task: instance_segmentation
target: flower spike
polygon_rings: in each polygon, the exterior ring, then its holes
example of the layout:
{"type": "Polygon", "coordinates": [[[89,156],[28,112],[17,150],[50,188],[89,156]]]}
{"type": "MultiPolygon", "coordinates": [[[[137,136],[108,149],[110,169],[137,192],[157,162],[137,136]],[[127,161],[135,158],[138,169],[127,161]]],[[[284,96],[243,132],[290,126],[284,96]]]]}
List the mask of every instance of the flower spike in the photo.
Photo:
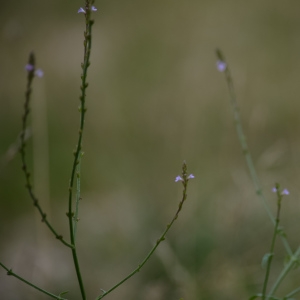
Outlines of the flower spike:
{"type": "MultiPolygon", "coordinates": [[[[285,189],[282,190],[280,194],[281,196],[288,195],[290,194],[289,190],[285,188],[285,189]]],[[[272,192],[276,193],[281,191],[279,191],[279,186],[276,186],[272,188],[272,192]]]]}

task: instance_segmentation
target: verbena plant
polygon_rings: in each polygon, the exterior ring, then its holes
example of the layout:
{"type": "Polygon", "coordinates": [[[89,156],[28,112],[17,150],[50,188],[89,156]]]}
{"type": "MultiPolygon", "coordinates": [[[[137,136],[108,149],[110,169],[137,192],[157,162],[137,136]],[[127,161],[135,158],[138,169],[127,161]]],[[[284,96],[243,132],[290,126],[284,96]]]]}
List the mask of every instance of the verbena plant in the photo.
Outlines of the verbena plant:
{"type": "MultiPolygon", "coordinates": [[[[82,66],[80,93],[80,104],[79,109],[80,117],[80,121],[77,144],[74,151],[74,157],[69,184],[68,201],[68,210],[67,214],[69,229],[69,239],[65,239],[62,235],[58,233],[54,227],[49,221],[46,213],[40,205],[38,196],[36,195],[32,185],[30,173],[26,158],[26,141],[28,137],[28,131],[27,127],[30,110],[30,102],[31,98],[33,81],[36,76],[42,76],[42,71],[36,68],[35,57],[34,53],[30,53],[28,64],[26,65],[27,77],[27,84],[25,96],[24,111],[22,119],[22,130],[20,140],[20,151],[22,163],[22,169],[24,173],[26,182],[26,188],[34,205],[40,214],[42,221],[63,246],[67,247],[71,251],[79,288],[82,300],[87,299],[84,281],[84,275],[81,271],[77,253],[76,241],[79,210],[81,175],[81,158],[83,154],[83,140],[85,119],[87,108],[86,109],[87,76],[90,63],[90,56],[92,48],[92,30],[93,26],[92,13],[98,11],[94,5],[94,0],[86,0],[84,7],[79,9],[78,12],[84,14],[85,18],[84,45],[84,52],[82,66]]],[[[253,300],[257,298],[265,299],[282,300],[294,299],[294,297],[300,290],[300,286],[281,297],[277,296],[277,290],[290,271],[299,264],[300,252],[300,247],[293,252],[283,229],[280,225],[280,216],[282,201],[283,197],[289,194],[288,190],[280,188],[280,185],[276,183],[273,190],[277,198],[277,211],[274,217],[268,205],[255,169],[243,130],[233,84],[233,80],[227,63],[221,51],[217,49],[217,67],[219,71],[224,73],[229,90],[230,99],[237,133],[256,193],[261,200],[264,207],[269,217],[274,226],[271,243],[269,251],[264,256],[262,260],[262,264],[265,269],[265,276],[262,286],[261,292],[250,297],[249,300],[253,300]],[[280,237],[289,258],[288,262],[284,266],[277,278],[270,287],[268,287],[269,279],[274,253],[276,238],[280,237]]],[[[95,299],[100,300],[109,294],[138,272],[147,262],[164,239],[167,233],[177,218],[187,197],[187,189],[189,180],[195,177],[193,174],[188,175],[185,161],[182,167],[182,175],[175,178],[175,182],[181,182],[183,186],[182,196],[175,214],[148,254],[132,272],[112,287],[106,290],[102,289],[102,294],[93,296],[95,299]]],[[[56,294],[38,286],[15,273],[2,262],[0,260],[0,266],[6,270],[7,274],[16,278],[37,290],[57,300],[66,300],[66,291],[56,294]]]]}
{"type": "MultiPolygon", "coordinates": [[[[28,62],[25,68],[27,72],[27,85],[25,95],[24,112],[22,118],[22,131],[20,137],[20,150],[22,165],[22,169],[25,176],[26,184],[26,188],[33,203],[40,215],[42,220],[55,237],[60,242],[71,251],[76,274],[82,300],[87,299],[83,275],[81,271],[77,251],[76,241],[80,195],[80,181],[81,175],[80,171],[83,143],[85,119],[87,109],[86,102],[86,94],[88,86],[87,77],[90,64],[90,58],[92,46],[92,30],[94,22],[91,15],[98,10],[94,5],[94,0],[86,0],[84,7],[79,9],[78,12],[84,14],[85,18],[84,47],[83,61],[81,65],[82,70],[81,77],[79,114],[80,112],[80,121],[77,144],[73,154],[74,156],[69,183],[68,194],[68,210],[67,214],[69,227],[69,240],[63,237],[54,227],[47,218],[47,214],[40,205],[38,196],[35,193],[31,180],[31,176],[26,158],[26,141],[28,137],[27,130],[33,81],[36,76],[40,78],[43,74],[42,70],[36,68],[35,56],[34,53],[30,53],[28,62]]],[[[182,174],[177,176],[174,182],[181,182],[183,186],[182,196],[175,214],[155,243],[153,247],[146,256],[131,273],[113,286],[107,290],[101,289],[102,293],[94,297],[98,300],[104,298],[138,272],[147,262],[161,243],[177,218],[187,198],[187,188],[189,180],[195,177],[192,173],[188,175],[185,161],[182,166],[182,174]]],[[[7,275],[12,276],[52,298],[59,300],[66,300],[65,294],[69,292],[61,292],[58,295],[38,286],[15,273],[2,262],[0,260],[0,266],[7,271],[7,275]]]]}
{"type": "Polygon", "coordinates": [[[277,209],[276,216],[274,217],[268,205],[252,159],[242,125],[237,101],[234,88],[233,81],[229,67],[221,50],[217,49],[216,51],[217,61],[217,69],[221,72],[225,74],[225,78],[229,89],[230,101],[234,117],[234,120],[238,137],[249,171],[251,179],[253,183],[256,194],[260,199],[270,220],[274,226],[274,230],[271,244],[269,252],[264,255],[262,261],[262,267],[266,269],[265,276],[262,288],[262,292],[250,297],[249,300],[253,300],[257,298],[265,299],[282,300],[293,299],[296,294],[300,292],[300,287],[298,287],[292,291],[281,297],[276,296],[276,293],[280,285],[290,271],[299,265],[300,259],[300,246],[294,251],[292,251],[283,228],[279,226],[280,220],[280,215],[282,199],[285,195],[289,195],[289,191],[286,189],[281,189],[279,184],[277,182],[272,190],[277,195],[277,209]],[[275,242],[278,236],[280,237],[287,254],[288,259],[279,275],[269,290],[267,290],[272,261],[274,256],[275,242]]]}

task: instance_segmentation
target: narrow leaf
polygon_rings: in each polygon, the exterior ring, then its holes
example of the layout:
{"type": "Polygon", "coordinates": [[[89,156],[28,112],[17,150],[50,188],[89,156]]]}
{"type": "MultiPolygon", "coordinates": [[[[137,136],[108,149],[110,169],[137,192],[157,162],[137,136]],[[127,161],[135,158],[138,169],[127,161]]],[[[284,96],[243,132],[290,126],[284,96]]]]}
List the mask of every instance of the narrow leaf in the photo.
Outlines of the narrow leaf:
{"type": "Polygon", "coordinates": [[[275,254],[273,253],[267,253],[263,256],[261,265],[264,270],[266,268],[270,258],[275,254]]]}

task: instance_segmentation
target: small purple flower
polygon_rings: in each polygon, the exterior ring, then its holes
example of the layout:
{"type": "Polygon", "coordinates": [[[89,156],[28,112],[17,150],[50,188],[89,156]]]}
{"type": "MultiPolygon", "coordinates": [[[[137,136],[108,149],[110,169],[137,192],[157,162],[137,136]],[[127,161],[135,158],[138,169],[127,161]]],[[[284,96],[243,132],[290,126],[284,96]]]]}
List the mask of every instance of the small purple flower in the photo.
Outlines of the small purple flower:
{"type": "MultiPolygon", "coordinates": [[[[184,181],[184,179],[180,176],[179,175],[175,178],[175,182],[182,181],[184,181]]],[[[192,174],[190,174],[187,178],[187,180],[195,178],[196,177],[192,174]]]]}
{"type": "Polygon", "coordinates": [[[86,12],[81,6],[78,11],[78,13],[84,13],[85,15],[86,12]]]}
{"type": "Polygon", "coordinates": [[[289,195],[290,194],[288,190],[286,189],[284,189],[281,193],[281,195],[289,195]]]}
{"type": "Polygon", "coordinates": [[[43,77],[44,73],[43,70],[39,69],[38,68],[35,72],[35,75],[40,78],[43,77]]]}
{"type": "Polygon", "coordinates": [[[91,10],[93,11],[97,11],[97,8],[95,6],[91,6],[91,10]]]}
{"type": "Polygon", "coordinates": [[[37,69],[36,71],[34,65],[30,64],[28,64],[25,66],[25,70],[28,72],[30,72],[34,71],[34,75],[40,78],[43,77],[44,73],[41,69],[37,69]]]}
{"type": "Polygon", "coordinates": [[[182,177],[178,175],[175,179],[175,182],[182,181],[183,181],[183,178],[182,177]]]}
{"type": "MultiPolygon", "coordinates": [[[[285,189],[281,192],[281,196],[285,195],[289,195],[291,193],[287,190],[289,189],[285,189]]],[[[272,188],[272,192],[277,193],[277,189],[278,188],[274,187],[272,188]]]]}
{"type": "Polygon", "coordinates": [[[32,64],[28,64],[25,66],[25,70],[29,72],[34,70],[34,66],[32,64]]]}
{"type": "Polygon", "coordinates": [[[226,70],[227,66],[227,65],[224,61],[218,60],[216,64],[217,68],[219,72],[224,72],[226,70]]]}

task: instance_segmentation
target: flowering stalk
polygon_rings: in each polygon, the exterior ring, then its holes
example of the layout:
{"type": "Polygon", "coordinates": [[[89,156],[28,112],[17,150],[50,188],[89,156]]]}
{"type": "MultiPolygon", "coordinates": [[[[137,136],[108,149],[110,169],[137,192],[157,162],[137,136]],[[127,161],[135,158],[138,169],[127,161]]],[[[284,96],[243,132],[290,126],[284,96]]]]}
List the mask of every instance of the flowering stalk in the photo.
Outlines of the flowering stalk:
{"type": "Polygon", "coordinates": [[[154,246],[145,258],[138,266],[137,268],[126,277],[107,291],[103,290],[102,289],[103,294],[97,297],[96,300],[100,300],[106,296],[138,272],[140,271],[140,270],[150,258],[157,248],[161,242],[165,240],[165,237],[167,233],[175,221],[178,217],[179,214],[182,209],[183,204],[187,198],[187,187],[189,179],[193,179],[194,175],[193,174],[187,175],[187,166],[185,162],[184,161],[182,168],[182,176],[178,176],[176,177],[175,182],[181,181],[183,185],[183,194],[177,210],[173,218],[169,224],[167,226],[165,230],[162,234],[157,240],[155,245],[154,246]]]}
{"type": "Polygon", "coordinates": [[[276,184],[274,188],[273,187],[273,192],[276,192],[277,196],[277,214],[276,216],[273,236],[271,244],[270,251],[267,255],[267,265],[265,277],[263,287],[262,296],[262,300],[266,300],[266,291],[269,277],[272,260],[273,260],[274,252],[276,238],[278,234],[278,229],[280,220],[281,202],[284,195],[288,195],[289,193],[287,189],[284,189],[281,193],[279,184],[276,184]]]}
{"type": "MultiPolygon", "coordinates": [[[[30,179],[30,173],[27,166],[26,161],[26,150],[25,152],[26,144],[26,139],[28,138],[28,134],[27,123],[30,110],[29,106],[32,90],[32,83],[35,76],[39,77],[43,77],[43,71],[39,69],[37,71],[35,68],[35,55],[31,52],[29,56],[29,60],[27,65],[24,67],[27,72],[27,86],[25,96],[24,113],[22,119],[22,130],[20,136],[20,149],[22,164],[22,169],[25,175],[26,183],[26,187],[32,200],[34,205],[38,210],[42,218],[42,222],[44,222],[57,239],[61,241],[63,244],[72,249],[73,245],[70,244],[65,241],[62,236],[58,234],[49,222],[46,215],[42,209],[37,198],[34,193],[32,185],[30,179]]],[[[4,264],[0,262],[0,266],[7,271],[7,275],[12,276],[16,278],[39,291],[49,296],[58,300],[67,300],[63,298],[62,299],[61,295],[57,296],[37,286],[21,277],[15,273],[10,269],[7,268],[4,264]]]]}
{"type": "MultiPolygon", "coordinates": [[[[252,158],[250,154],[249,150],[243,130],[242,125],[240,118],[239,109],[236,98],[233,83],[232,77],[224,56],[218,48],[216,51],[217,59],[217,69],[225,74],[226,81],[228,86],[231,101],[231,105],[233,110],[236,128],[239,140],[250,172],[251,178],[255,188],[256,193],[261,199],[263,203],[265,209],[270,219],[276,228],[277,219],[274,218],[269,208],[256,172],[252,158]]],[[[294,253],[293,253],[284,233],[282,230],[277,230],[276,234],[279,234],[283,244],[290,258],[289,262],[285,266],[275,282],[267,296],[264,297],[270,299],[276,299],[272,296],[279,286],[282,281],[289,272],[295,265],[299,263],[300,249],[300,245],[294,253]]],[[[278,197],[282,197],[284,195],[288,195],[289,191],[285,188],[281,193],[276,186],[272,191],[277,193],[278,197]]],[[[252,299],[263,296],[264,292],[260,294],[251,298],[252,299]]],[[[265,279],[264,287],[268,279],[268,274],[265,279]]],[[[263,289],[265,292],[265,287],[263,289]]]]}
{"type": "Polygon", "coordinates": [[[20,151],[22,163],[22,169],[25,175],[26,183],[26,187],[35,207],[36,207],[40,214],[42,218],[42,220],[54,235],[59,240],[65,245],[70,248],[74,247],[64,240],[62,236],[58,234],[49,222],[46,214],[42,209],[37,198],[34,193],[32,185],[30,179],[30,173],[27,166],[26,161],[26,150],[25,152],[26,144],[26,130],[29,113],[30,112],[29,105],[31,97],[32,89],[32,83],[35,76],[41,76],[42,72],[41,70],[35,70],[35,55],[31,52],[29,56],[29,61],[25,68],[27,72],[27,86],[25,95],[24,112],[22,119],[22,131],[20,137],[20,151]]]}
{"type": "MultiPolygon", "coordinates": [[[[261,185],[255,169],[254,165],[244,133],[240,116],[239,109],[236,97],[232,77],[228,65],[222,52],[218,49],[216,50],[217,62],[217,68],[219,71],[224,73],[229,91],[232,109],[233,111],[235,124],[238,137],[243,153],[245,157],[252,181],[254,185],[256,194],[259,196],[262,201],[264,207],[270,219],[275,227],[276,221],[272,214],[268,205],[265,197],[263,193],[261,185]]],[[[290,256],[293,254],[290,246],[285,236],[281,234],[281,239],[285,248],[287,252],[290,256]]]]}
{"type": "MultiPolygon", "coordinates": [[[[85,93],[88,86],[87,79],[87,71],[90,64],[90,58],[92,39],[92,26],[94,22],[91,18],[91,11],[97,10],[91,5],[95,2],[93,1],[86,0],[85,5],[85,9],[81,8],[79,9],[78,13],[84,13],[85,17],[85,21],[86,27],[84,33],[84,57],[83,62],[81,65],[82,69],[81,82],[81,91],[79,113],[80,111],[80,123],[78,140],[76,148],[74,152],[74,159],[71,173],[69,189],[69,199],[67,217],[68,215],[69,223],[70,236],[72,247],[73,245],[72,252],[73,260],[81,293],[82,300],[86,300],[85,290],[84,287],[78,259],[75,241],[75,237],[74,224],[78,220],[74,220],[74,213],[72,208],[73,204],[73,190],[75,178],[76,170],[77,169],[77,176],[81,177],[80,176],[80,171],[77,167],[80,162],[80,156],[82,152],[82,143],[84,126],[86,109],[85,103],[86,97],[85,93]]],[[[79,214],[78,213],[78,205],[76,209],[75,215],[79,214]]],[[[79,185],[76,190],[80,190],[79,185]]],[[[78,183],[80,184],[80,180],[78,183]]]]}

